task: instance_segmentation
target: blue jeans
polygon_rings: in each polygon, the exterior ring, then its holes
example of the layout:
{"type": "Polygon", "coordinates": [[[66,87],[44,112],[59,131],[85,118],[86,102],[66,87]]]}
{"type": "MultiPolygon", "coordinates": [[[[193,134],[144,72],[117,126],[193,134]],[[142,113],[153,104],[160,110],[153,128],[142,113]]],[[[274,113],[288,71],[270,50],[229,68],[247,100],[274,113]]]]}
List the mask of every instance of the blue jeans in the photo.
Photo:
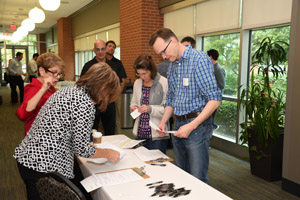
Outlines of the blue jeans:
{"type": "MultiPolygon", "coordinates": [[[[212,117],[210,117],[193,131],[191,133],[188,138],[179,138],[172,135],[173,147],[175,160],[175,164],[182,169],[191,174],[202,181],[208,184],[209,183],[208,178],[209,155],[208,151],[210,143],[210,139],[213,131],[212,124],[212,117]]],[[[194,120],[195,118],[185,120],[181,120],[175,119],[175,130],[177,130],[182,126],[194,120]]]]}
{"type": "MultiPolygon", "coordinates": [[[[145,143],[144,146],[145,147],[150,150],[157,149],[164,153],[165,155],[166,153],[168,141],[167,139],[159,140],[147,139],[143,142],[145,143]]],[[[137,140],[141,140],[144,138],[141,138],[137,137],[137,140]]]]}

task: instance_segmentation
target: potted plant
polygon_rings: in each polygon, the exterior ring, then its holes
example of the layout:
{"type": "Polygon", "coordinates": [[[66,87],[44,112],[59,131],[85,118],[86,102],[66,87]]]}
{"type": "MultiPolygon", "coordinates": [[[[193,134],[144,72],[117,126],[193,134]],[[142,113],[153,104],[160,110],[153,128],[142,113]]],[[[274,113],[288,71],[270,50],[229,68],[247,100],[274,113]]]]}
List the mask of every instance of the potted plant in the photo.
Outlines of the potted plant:
{"type": "Polygon", "coordinates": [[[283,134],[285,111],[285,95],[281,90],[272,88],[270,81],[270,75],[273,75],[273,80],[277,80],[280,75],[284,75],[285,71],[285,67],[281,66],[287,61],[288,44],[281,41],[272,41],[271,37],[266,37],[261,42],[258,48],[252,57],[252,63],[250,85],[246,88],[242,90],[239,105],[243,105],[245,109],[247,120],[240,124],[242,129],[240,139],[243,145],[248,144],[249,149],[251,173],[264,179],[270,181],[280,180],[282,171],[283,134]],[[255,74],[262,74],[261,79],[255,78],[255,74]]]}

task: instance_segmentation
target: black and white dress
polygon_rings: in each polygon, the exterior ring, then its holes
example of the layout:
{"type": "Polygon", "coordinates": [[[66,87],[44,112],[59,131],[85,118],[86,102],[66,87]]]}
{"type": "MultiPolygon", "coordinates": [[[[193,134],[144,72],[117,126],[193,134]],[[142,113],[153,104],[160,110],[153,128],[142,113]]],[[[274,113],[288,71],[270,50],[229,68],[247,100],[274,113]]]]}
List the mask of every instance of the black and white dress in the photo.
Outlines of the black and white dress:
{"type": "Polygon", "coordinates": [[[52,95],[41,109],[30,129],[27,135],[20,144],[16,147],[14,156],[19,163],[26,167],[39,172],[51,172],[55,171],[60,173],[69,179],[74,178],[73,168],[74,162],[74,155],[85,157],[92,157],[96,151],[95,148],[89,145],[90,133],[93,124],[95,113],[95,107],[89,95],[84,87],[78,86],[62,88],[52,95]]]}

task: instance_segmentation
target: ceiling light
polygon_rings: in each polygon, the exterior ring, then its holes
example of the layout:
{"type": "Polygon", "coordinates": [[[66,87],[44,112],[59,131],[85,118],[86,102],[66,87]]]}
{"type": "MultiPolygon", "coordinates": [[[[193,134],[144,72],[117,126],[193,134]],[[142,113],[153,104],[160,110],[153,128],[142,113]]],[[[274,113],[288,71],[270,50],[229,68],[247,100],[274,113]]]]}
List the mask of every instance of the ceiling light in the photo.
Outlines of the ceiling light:
{"type": "Polygon", "coordinates": [[[17,34],[23,37],[26,37],[24,36],[28,35],[28,31],[23,27],[21,26],[17,29],[16,34],[17,34]]]}
{"type": "Polygon", "coordinates": [[[13,41],[15,43],[20,42],[18,41],[22,40],[23,36],[20,35],[20,32],[19,34],[16,30],[12,35],[10,39],[12,40],[10,41],[13,41]]]}
{"type": "Polygon", "coordinates": [[[31,19],[27,18],[28,19],[23,20],[21,24],[23,28],[24,28],[29,31],[33,31],[35,27],[35,25],[33,21],[31,19]]]}
{"type": "Polygon", "coordinates": [[[44,12],[40,9],[36,7],[35,7],[29,11],[29,18],[35,23],[41,23],[45,20],[45,16],[44,12]]]}
{"type": "Polygon", "coordinates": [[[50,11],[54,11],[58,9],[61,3],[61,1],[59,0],[39,0],[41,7],[46,10],[50,11]]]}

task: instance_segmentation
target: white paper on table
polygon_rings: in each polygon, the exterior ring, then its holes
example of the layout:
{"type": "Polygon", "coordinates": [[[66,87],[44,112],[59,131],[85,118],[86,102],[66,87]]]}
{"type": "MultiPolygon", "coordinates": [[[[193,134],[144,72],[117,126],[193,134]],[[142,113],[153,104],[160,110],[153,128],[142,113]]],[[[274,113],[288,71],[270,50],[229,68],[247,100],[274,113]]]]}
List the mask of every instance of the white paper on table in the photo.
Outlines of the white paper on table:
{"type": "Polygon", "coordinates": [[[137,110],[139,109],[135,109],[134,111],[129,114],[131,115],[133,119],[135,119],[140,115],[142,114],[137,110]]]}
{"type": "MultiPolygon", "coordinates": [[[[102,142],[104,143],[96,144],[95,146],[96,148],[107,149],[112,149],[119,152],[120,154],[120,160],[124,158],[125,156],[129,156],[126,152],[118,147],[107,142],[102,142]]],[[[98,164],[102,164],[104,163],[108,165],[115,164],[107,161],[109,160],[106,158],[88,158],[87,160],[88,162],[92,162],[98,164]]]]}
{"type": "Polygon", "coordinates": [[[169,157],[161,152],[160,150],[150,150],[148,151],[136,151],[134,152],[138,158],[145,162],[146,161],[156,160],[156,159],[160,158],[169,159],[169,157]]]}
{"type": "Polygon", "coordinates": [[[143,178],[131,169],[126,169],[128,170],[122,170],[98,174],[94,174],[82,180],[81,183],[88,193],[100,187],[105,186],[109,186],[127,183],[136,181],[141,180],[143,180],[143,178]]]}
{"type": "MultiPolygon", "coordinates": [[[[152,128],[158,131],[161,131],[161,129],[159,129],[157,125],[155,125],[151,120],[150,123],[151,128],[152,128]]],[[[169,133],[173,134],[177,131],[164,131],[165,133],[169,133]]]]}
{"type": "Polygon", "coordinates": [[[146,140],[134,140],[129,138],[127,139],[126,139],[122,141],[121,140],[117,146],[123,149],[128,149],[136,147],[137,145],[146,140]]]}

